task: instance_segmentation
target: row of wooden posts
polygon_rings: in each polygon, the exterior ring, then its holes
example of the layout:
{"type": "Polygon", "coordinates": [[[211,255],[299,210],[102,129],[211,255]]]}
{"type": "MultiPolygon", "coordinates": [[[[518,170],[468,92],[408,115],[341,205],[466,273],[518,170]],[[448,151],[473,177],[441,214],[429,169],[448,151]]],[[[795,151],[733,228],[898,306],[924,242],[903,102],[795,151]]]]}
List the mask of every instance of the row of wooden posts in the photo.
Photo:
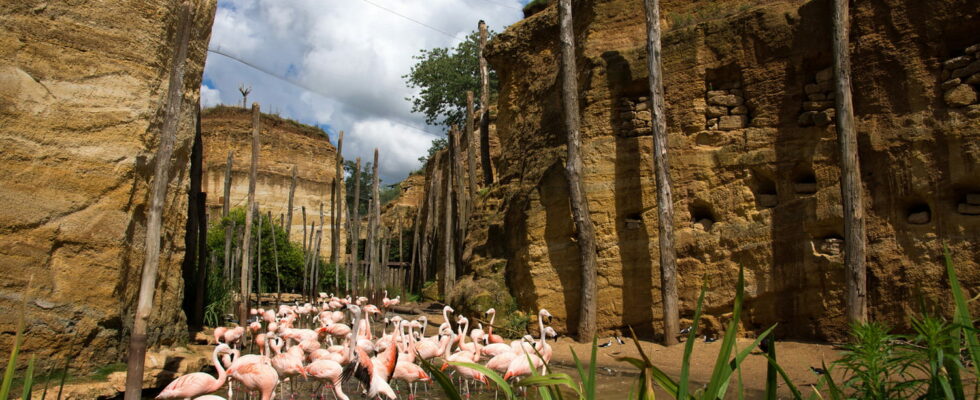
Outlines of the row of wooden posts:
{"type": "MultiPolygon", "coordinates": [[[[851,322],[864,322],[867,318],[865,247],[865,226],[860,174],[851,94],[848,32],[849,28],[849,0],[833,0],[833,13],[830,17],[833,27],[833,46],[837,119],[836,127],[841,158],[841,186],[844,214],[847,315],[851,322]]],[[[589,341],[596,333],[596,257],[595,236],[582,179],[582,164],[580,154],[579,111],[576,62],[572,12],[572,0],[560,0],[558,4],[560,26],[561,94],[567,138],[567,153],[565,174],[568,181],[572,211],[581,258],[582,295],[579,311],[578,340],[589,341]]],[[[661,54],[661,36],[659,0],[644,0],[645,16],[648,38],[647,43],[650,108],[653,120],[652,127],[654,166],[656,177],[658,213],[658,236],[661,272],[661,284],[665,338],[667,344],[678,343],[679,321],[675,250],[672,224],[673,218],[672,186],[670,181],[661,54]]]]}

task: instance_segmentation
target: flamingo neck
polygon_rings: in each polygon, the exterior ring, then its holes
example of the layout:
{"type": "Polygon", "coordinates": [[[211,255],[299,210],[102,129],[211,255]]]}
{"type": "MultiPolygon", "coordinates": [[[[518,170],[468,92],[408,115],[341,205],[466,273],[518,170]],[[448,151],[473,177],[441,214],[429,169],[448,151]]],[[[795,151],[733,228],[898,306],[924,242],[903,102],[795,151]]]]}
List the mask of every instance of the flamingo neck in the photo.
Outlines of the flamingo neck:
{"type": "Polygon", "coordinates": [[[488,333],[488,342],[490,338],[489,337],[492,336],[493,330],[493,326],[496,314],[496,312],[494,312],[493,314],[492,312],[490,323],[489,321],[488,333]]]}
{"type": "Polygon", "coordinates": [[[541,334],[540,342],[543,350],[546,338],[546,337],[542,315],[539,313],[538,317],[540,336],[541,334]]]}
{"type": "Polygon", "coordinates": [[[212,360],[214,365],[218,372],[217,380],[211,388],[209,388],[209,392],[213,392],[218,390],[224,385],[227,378],[227,373],[223,366],[219,361],[218,354],[218,347],[213,352],[212,360]]]}

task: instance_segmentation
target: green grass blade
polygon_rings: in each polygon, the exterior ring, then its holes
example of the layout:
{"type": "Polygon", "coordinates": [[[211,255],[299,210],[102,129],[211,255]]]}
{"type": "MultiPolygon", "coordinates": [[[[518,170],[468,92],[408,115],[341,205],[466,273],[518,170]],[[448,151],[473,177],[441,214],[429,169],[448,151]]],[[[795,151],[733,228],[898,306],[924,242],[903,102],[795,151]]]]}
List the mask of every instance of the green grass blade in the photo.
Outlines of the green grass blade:
{"type": "Polygon", "coordinates": [[[778,367],[776,354],[775,341],[771,335],[766,340],[768,347],[768,351],[766,356],[769,361],[767,367],[765,398],[767,400],[776,400],[777,392],[777,387],[778,371],[775,369],[778,367]]]}
{"type": "Polygon", "coordinates": [[[420,357],[416,358],[421,362],[421,366],[438,385],[442,390],[446,397],[451,400],[462,400],[462,397],[455,386],[452,382],[449,377],[428,361],[420,357]]]}
{"type": "MultiPolygon", "coordinates": [[[[736,367],[737,373],[737,395],[739,400],[744,400],[744,389],[742,372],[741,368],[736,367]]],[[[737,343],[736,341],[735,350],[738,353],[737,343]]],[[[753,349],[750,346],[749,350],[753,349]]],[[[737,364],[740,365],[740,363],[737,364]]]]}
{"type": "Polygon", "coordinates": [[[829,393],[831,400],[843,400],[844,396],[843,392],[837,385],[834,380],[832,376],[832,370],[828,368],[825,362],[822,362],[822,369],[827,372],[824,375],[825,381],[828,385],[829,393]]]}
{"type": "Polygon", "coordinates": [[[13,346],[3,377],[2,384],[0,384],[0,399],[8,399],[11,389],[21,346],[23,344],[26,319],[26,312],[33,280],[33,274],[29,280],[22,298],[21,311],[17,316],[16,331],[13,346]]]}
{"type": "Polygon", "coordinates": [[[509,384],[498,374],[494,371],[480,364],[463,362],[449,362],[450,365],[460,366],[472,369],[477,371],[484,375],[495,383],[506,396],[507,399],[514,399],[514,394],[509,384]]]}
{"type": "Polygon", "coordinates": [[[36,359],[36,355],[32,355],[29,361],[27,370],[25,373],[22,396],[22,400],[30,400],[31,396],[31,392],[33,387],[33,379],[36,359]]]}
{"type": "Polygon", "coordinates": [[[720,349],[708,387],[705,393],[705,397],[709,399],[718,399],[722,394],[723,385],[727,388],[727,380],[732,371],[729,361],[736,337],[744,293],[744,268],[740,265],[739,270],[733,314],[720,349]]]}
{"type": "MultiPolygon", "coordinates": [[[[781,376],[788,389],[793,393],[793,399],[799,400],[802,399],[802,394],[799,390],[795,384],[793,384],[790,378],[783,368],[779,366],[775,359],[769,357],[769,355],[763,355],[766,357],[769,364],[769,368],[771,368],[777,373],[781,376]]],[[[775,393],[776,384],[777,383],[773,382],[773,393],[775,393]]],[[[767,380],[767,387],[770,383],[767,380]]]]}
{"type": "Polygon", "coordinates": [[[679,391],[676,398],[686,398],[688,394],[689,388],[690,360],[696,338],[703,307],[703,303],[707,287],[707,282],[705,281],[702,286],[696,306],[695,312],[690,330],[685,345],[681,368],[679,383],[679,391]]]}
{"type": "MultiPolygon", "coordinates": [[[[970,314],[968,306],[957,276],[948,247],[944,244],[944,257],[951,291],[953,295],[955,303],[954,322],[962,327],[962,333],[966,340],[967,347],[970,357],[973,362],[973,371],[975,377],[980,378],[980,340],[978,340],[977,334],[968,328],[973,328],[973,319],[970,314]]],[[[974,393],[980,393],[980,379],[977,379],[975,384],[974,393]]]]}
{"type": "MultiPolygon", "coordinates": [[[[721,378],[723,383],[720,385],[718,398],[724,398],[730,379],[729,379],[734,370],[739,369],[742,362],[758,345],[763,340],[770,335],[775,328],[775,324],[757,337],[750,346],[737,353],[734,359],[729,362],[728,368],[724,370],[721,378]]],[[[733,350],[736,343],[733,342],[733,350]]]]}
{"type": "Polygon", "coordinates": [[[596,399],[596,388],[597,380],[596,382],[597,360],[597,336],[594,336],[591,351],[588,383],[585,389],[586,400],[592,400],[596,399]]]}

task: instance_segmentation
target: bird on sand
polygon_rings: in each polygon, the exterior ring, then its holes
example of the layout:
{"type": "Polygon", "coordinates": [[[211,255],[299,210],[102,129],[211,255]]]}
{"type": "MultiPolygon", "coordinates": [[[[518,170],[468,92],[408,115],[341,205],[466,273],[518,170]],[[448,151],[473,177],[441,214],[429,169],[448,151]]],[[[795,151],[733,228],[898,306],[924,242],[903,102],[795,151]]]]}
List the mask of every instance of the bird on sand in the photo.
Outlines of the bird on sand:
{"type": "Polygon", "coordinates": [[[185,375],[178,378],[165,387],[155,399],[188,399],[217,391],[224,385],[228,375],[219,360],[219,353],[231,353],[230,347],[225,344],[220,344],[215,347],[212,356],[213,364],[219,373],[217,378],[203,372],[198,372],[185,375]]]}

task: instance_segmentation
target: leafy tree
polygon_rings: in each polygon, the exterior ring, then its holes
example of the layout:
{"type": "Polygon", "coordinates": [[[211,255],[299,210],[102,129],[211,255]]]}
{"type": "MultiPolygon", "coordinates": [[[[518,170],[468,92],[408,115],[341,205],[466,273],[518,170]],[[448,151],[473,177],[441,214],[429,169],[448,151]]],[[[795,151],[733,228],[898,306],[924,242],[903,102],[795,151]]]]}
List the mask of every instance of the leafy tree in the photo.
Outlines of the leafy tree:
{"type": "MultiPolygon", "coordinates": [[[[373,174],[371,162],[362,163],[362,168],[360,176],[360,188],[358,210],[360,217],[367,217],[368,207],[370,203],[373,174]]],[[[349,160],[344,160],[344,169],[346,177],[345,182],[345,187],[347,199],[347,204],[354,204],[354,173],[356,169],[356,165],[355,161],[349,160]]]]}
{"type": "Polygon", "coordinates": [[[401,191],[400,183],[401,182],[389,185],[381,185],[380,190],[380,202],[382,206],[384,206],[398,197],[401,191]]]}
{"type": "MultiPolygon", "coordinates": [[[[461,127],[465,124],[466,102],[466,91],[472,91],[476,94],[475,107],[480,108],[479,99],[480,82],[478,53],[479,49],[479,33],[474,31],[462,42],[454,48],[436,48],[429,50],[420,50],[420,54],[413,57],[417,62],[412,68],[410,73],[404,76],[409,87],[421,89],[419,94],[405,99],[413,103],[412,112],[422,112],[426,117],[426,124],[449,126],[455,124],[461,127]]],[[[496,96],[497,78],[495,73],[491,68],[490,75],[491,100],[496,96]]],[[[489,31],[489,37],[493,37],[496,33],[489,31]]]]}
{"type": "Polygon", "coordinates": [[[448,146],[448,142],[447,138],[440,137],[432,140],[430,148],[428,150],[427,155],[419,157],[418,159],[423,165],[423,169],[424,171],[424,166],[434,155],[434,154],[448,146]]]}

